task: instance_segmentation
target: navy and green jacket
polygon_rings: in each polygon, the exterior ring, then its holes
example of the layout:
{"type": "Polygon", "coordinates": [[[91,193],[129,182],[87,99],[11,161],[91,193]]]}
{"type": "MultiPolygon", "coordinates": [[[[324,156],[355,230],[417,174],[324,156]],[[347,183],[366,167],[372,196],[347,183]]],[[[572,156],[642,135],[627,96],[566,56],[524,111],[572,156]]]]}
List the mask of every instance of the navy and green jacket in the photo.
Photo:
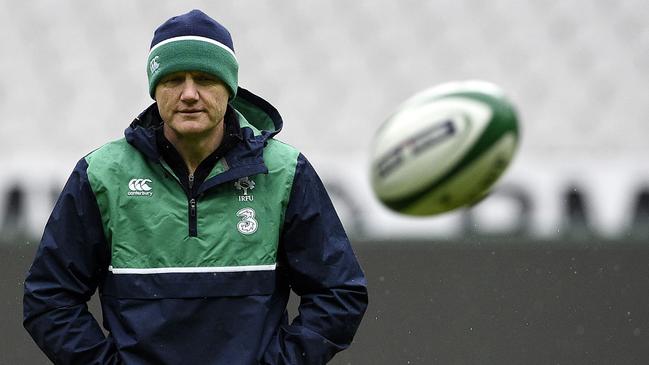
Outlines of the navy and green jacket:
{"type": "Polygon", "coordinates": [[[25,282],[24,325],[44,353],[56,364],[323,364],[350,344],[367,306],[366,281],[321,181],[305,157],[293,148],[272,138],[281,129],[282,121],[275,108],[241,87],[233,104],[240,129],[238,139],[216,163],[204,180],[189,190],[159,152],[152,120],[150,107],[126,129],[125,138],[104,145],[80,160],[69,178],[48,221],[34,261],[25,282]],[[87,302],[98,287],[105,333],[87,308],[87,302]],[[300,298],[299,315],[289,322],[286,308],[291,288],[300,298]]]}

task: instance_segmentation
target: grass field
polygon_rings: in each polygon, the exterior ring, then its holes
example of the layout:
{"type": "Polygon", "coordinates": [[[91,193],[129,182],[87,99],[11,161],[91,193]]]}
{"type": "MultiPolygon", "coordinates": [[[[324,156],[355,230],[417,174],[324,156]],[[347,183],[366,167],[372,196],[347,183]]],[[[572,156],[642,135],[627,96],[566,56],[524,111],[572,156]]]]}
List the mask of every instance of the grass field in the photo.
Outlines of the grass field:
{"type": "MultiPolygon", "coordinates": [[[[623,242],[565,242],[561,243],[533,242],[498,243],[477,241],[436,244],[428,242],[356,242],[355,249],[369,280],[370,306],[352,347],[336,356],[332,364],[386,365],[403,364],[649,364],[649,245],[627,245],[623,242]]],[[[40,364],[48,362],[21,327],[22,280],[33,255],[35,244],[0,244],[0,288],[3,294],[0,315],[0,364],[40,364]]]]}

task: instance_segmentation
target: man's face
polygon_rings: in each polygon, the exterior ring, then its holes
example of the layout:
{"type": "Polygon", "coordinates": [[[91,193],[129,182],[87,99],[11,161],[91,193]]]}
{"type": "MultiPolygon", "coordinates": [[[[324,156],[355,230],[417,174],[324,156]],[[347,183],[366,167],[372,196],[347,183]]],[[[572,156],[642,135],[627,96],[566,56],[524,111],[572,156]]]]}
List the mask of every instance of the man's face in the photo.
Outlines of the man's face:
{"type": "Polygon", "coordinates": [[[167,128],[178,137],[198,138],[216,133],[217,127],[222,128],[223,119],[226,111],[229,93],[224,83],[214,76],[201,72],[176,72],[166,76],[156,85],[155,94],[160,114],[167,128]]]}

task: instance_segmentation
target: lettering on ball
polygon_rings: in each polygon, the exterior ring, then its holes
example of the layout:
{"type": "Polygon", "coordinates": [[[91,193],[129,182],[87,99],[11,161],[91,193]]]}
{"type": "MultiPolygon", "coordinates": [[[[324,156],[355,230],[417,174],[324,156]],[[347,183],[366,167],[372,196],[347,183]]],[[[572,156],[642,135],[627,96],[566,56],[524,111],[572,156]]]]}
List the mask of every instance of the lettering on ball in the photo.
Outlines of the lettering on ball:
{"type": "Polygon", "coordinates": [[[410,137],[404,140],[399,144],[391,149],[380,158],[378,159],[377,166],[378,174],[381,178],[385,178],[390,175],[401,166],[404,158],[407,154],[417,156],[435,146],[449,139],[457,133],[457,129],[451,118],[424,130],[416,135],[410,137]]]}

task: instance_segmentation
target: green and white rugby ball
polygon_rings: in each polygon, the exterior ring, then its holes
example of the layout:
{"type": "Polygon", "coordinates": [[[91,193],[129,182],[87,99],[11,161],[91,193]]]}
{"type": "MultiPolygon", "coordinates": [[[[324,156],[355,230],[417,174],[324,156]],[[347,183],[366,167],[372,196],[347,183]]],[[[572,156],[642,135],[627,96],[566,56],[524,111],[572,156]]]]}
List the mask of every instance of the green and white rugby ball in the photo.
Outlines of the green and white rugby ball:
{"type": "Polygon", "coordinates": [[[374,138],[371,154],[371,185],[377,197],[385,206],[400,213],[423,216],[439,214],[476,203],[486,196],[510,163],[519,143],[519,124],[516,110],[498,86],[484,81],[461,81],[443,84],[421,92],[406,100],[397,110],[378,130],[374,138]]]}

